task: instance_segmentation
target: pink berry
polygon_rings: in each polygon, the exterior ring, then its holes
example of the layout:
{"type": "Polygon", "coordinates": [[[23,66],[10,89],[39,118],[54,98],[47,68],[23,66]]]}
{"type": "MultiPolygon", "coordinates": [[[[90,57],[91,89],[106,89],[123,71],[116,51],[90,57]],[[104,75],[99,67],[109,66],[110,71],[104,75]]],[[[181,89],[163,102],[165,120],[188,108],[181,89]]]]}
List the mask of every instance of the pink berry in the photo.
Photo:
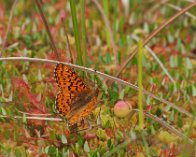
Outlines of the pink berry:
{"type": "Polygon", "coordinates": [[[114,108],[114,113],[117,117],[121,117],[121,118],[125,117],[131,112],[132,108],[132,107],[128,101],[120,100],[118,100],[115,105],[114,108]]]}

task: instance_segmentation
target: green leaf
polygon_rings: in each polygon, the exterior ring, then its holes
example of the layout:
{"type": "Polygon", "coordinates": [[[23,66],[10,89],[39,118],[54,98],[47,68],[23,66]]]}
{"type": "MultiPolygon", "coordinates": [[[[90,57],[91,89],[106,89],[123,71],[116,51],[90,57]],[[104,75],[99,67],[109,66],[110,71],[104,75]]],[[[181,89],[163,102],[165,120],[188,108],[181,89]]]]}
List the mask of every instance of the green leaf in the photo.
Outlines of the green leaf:
{"type": "Polygon", "coordinates": [[[175,115],[175,111],[173,110],[172,109],[170,116],[170,121],[172,121],[173,123],[175,115]]]}
{"type": "Polygon", "coordinates": [[[110,138],[107,142],[107,144],[108,148],[113,149],[114,145],[113,147],[112,140],[110,138]]]}
{"type": "Polygon", "coordinates": [[[2,116],[3,114],[4,116],[8,114],[7,113],[6,111],[2,106],[1,109],[2,116]]]}
{"type": "Polygon", "coordinates": [[[44,149],[44,152],[48,154],[50,146],[46,146],[44,149]]]}
{"type": "Polygon", "coordinates": [[[196,86],[192,85],[192,95],[193,97],[196,96],[196,86]]]}
{"type": "Polygon", "coordinates": [[[179,115],[177,120],[178,126],[178,127],[182,128],[183,124],[182,115],[179,115]]]}
{"type": "Polygon", "coordinates": [[[162,110],[158,107],[156,111],[157,118],[158,117],[162,115],[162,110]]]}
{"type": "Polygon", "coordinates": [[[178,63],[178,61],[177,56],[173,56],[173,54],[170,58],[169,62],[171,67],[174,67],[172,68],[177,67],[178,63]]]}
{"type": "Polygon", "coordinates": [[[78,143],[76,143],[75,146],[74,150],[78,155],[80,153],[80,149],[81,149],[78,143]]]}
{"type": "Polygon", "coordinates": [[[89,151],[90,153],[90,149],[87,141],[85,141],[84,146],[84,151],[88,153],[89,151]]]}
{"type": "Polygon", "coordinates": [[[25,123],[26,123],[26,121],[27,119],[25,114],[23,114],[22,118],[22,122],[25,123]]]}
{"type": "Polygon", "coordinates": [[[67,144],[67,139],[63,134],[61,137],[61,140],[63,144],[67,144]]]}
{"type": "Polygon", "coordinates": [[[193,67],[193,66],[189,58],[186,58],[185,61],[186,65],[186,69],[192,69],[193,67]]]}
{"type": "Polygon", "coordinates": [[[84,140],[81,136],[82,135],[78,135],[77,138],[77,139],[79,146],[83,146],[84,140]]]}
{"type": "Polygon", "coordinates": [[[26,157],[27,156],[26,153],[25,148],[22,146],[18,146],[17,148],[16,146],[15,152],[15,156],[18,157],[26,157]]]}
{"type": "Polygon", "coordinates": [[[123,89],[119,94],[119,99],[123,99],[124,97],[125,90],[123,89]]]}
{"type": "Polygon", "coordinates": [[[171,43],[175,40],[174,39],[173,35],[172,35],[168,33],[167,38],[170,44],[171,43]]]}

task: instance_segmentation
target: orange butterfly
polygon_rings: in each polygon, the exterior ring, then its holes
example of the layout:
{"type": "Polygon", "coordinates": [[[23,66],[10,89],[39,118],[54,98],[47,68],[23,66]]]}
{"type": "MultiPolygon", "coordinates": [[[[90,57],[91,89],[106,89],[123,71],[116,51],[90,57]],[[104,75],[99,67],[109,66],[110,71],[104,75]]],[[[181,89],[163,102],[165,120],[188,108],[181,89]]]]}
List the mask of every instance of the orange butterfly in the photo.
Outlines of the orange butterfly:
{"type": "Polygon", "coordinates": [[[89,89],[84,83],[80,77],[79,77],[75,71],[69,67],[62,64],[57,64],[54,72],[56,81],[60,89],[60,90],[56,97],[56,108],[59,113],[67,118],[69,124],[73,125],[90,114],[95,107],[96,107],[97,99],[98,92],[94,92],[89,89]]]}

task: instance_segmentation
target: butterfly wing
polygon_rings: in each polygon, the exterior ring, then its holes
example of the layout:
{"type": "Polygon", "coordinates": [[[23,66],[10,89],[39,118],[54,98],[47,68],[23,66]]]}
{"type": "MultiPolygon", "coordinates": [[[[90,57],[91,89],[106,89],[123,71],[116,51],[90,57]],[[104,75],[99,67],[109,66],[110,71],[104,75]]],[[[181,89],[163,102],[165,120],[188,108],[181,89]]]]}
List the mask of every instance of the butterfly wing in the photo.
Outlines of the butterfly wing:
{"type": "Polygon", "coordinates": [[[97,100],[97,96],[93,93],[91,91],[84,83],[80,77],[79,77],[75,71],[74,71],[69,67],[62,64],[57,64],[54,72],[56,81],[60,89],[60,91],[57,95],[56,100],[56,107],[60,114],[61,114],[66,117],[71,125],[77,123],[80,119],[85,117],[95,108],[97,100]]]}
{"type": "Polygon", "coordinates": [[[80,108],[81,109],[76,112],[71,112],[71,113],[68,118],[69,123],[72,125],[76,123],[82,119],[86,117],[95,109],[97,101],[97,97],[95,95],[89,102],[80,108]]]}
{"type": "Polygon", "coordinates": [[[62,93],[64,92],[59,92],[56,97],[56,101],[55,103],[56,109],[58,112],[59,113],[64,116],[67,116],[70,112],[70,105],[72,100],[72,96],[70,94],[62,93]]]}
{"type": "Polygon", "coordinates": [[[60,89],[69,93],[72,92],[70,93],[75,93],[80,92],[88,88],[86,86],[84,83],[80,77],[79,77],[75,71],[74,71],[69,67],[62,64],[57,64],[55,70],[54,74],[55,76],[56,81],[60,89]]]}

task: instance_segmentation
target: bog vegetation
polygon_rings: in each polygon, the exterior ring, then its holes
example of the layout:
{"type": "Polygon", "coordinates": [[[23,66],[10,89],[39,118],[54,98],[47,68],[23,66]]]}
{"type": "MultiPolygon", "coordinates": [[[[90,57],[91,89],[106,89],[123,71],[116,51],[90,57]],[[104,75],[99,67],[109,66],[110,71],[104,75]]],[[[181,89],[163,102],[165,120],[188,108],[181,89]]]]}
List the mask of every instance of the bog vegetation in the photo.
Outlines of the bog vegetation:
{"type": "MultiPolygon", "coordinates": [[[[190,156],[195,156],[196,122],[196,10],[196,2],[190,0],[184,1],[173,0],[169,1],[114,0],[110,1],[86,0],[67,0],[41,0],[29,1],[21,0],[0,0],[0,126],[0,156],[87,156],[91,157],[108,156],[134,156],[138,157],[149,156],[157,157],[190,156]],[[76,106],[69,116],[60,116],[55,107],[55,98],[60,89],[54,77],[54,69],[59,61],[74,70],[88,88],[91,94],[80,89],[76,98],[70,97],[70,104],[76,106]],[[69,117],[82,114],[80,112],[91,101],[96,102],[96,108],[88,113],[88,116],[71,126],[69,117]]],[[[69,81],[69,75],[63,75],[61,82],[64,78],[69,81]]],[[[62,95],[58,101],[66,102],[62,95]]],[[[74,87],[68,90],[74,95],[74,87]]]]}

